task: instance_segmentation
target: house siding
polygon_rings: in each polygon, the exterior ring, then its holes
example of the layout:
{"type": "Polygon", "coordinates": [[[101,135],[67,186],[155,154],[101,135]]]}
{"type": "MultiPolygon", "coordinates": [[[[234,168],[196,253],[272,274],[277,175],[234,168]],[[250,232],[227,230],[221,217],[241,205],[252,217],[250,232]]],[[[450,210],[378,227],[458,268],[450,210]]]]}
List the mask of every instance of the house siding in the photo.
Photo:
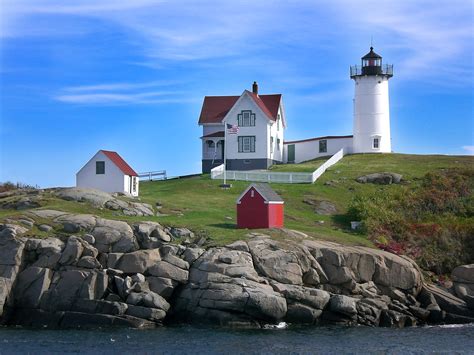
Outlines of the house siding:
{"type": "Polygon", "coordinates": [[[288,163],[288,145],[294,144],[295,148],[295,159],[294,163],[299,163],[310,160],[325,156],[332,156],[341,149],[344,148],[349,151],[351,150],[353,138],[343,137],[345,138],[339,138],[319,139],[300,142],[290,143],[285,143],[284,156],[283,162],[288,163]],[[319,143],[322,139],[327,141],[327,151],[322,153],[319,152],[319,143]]]}

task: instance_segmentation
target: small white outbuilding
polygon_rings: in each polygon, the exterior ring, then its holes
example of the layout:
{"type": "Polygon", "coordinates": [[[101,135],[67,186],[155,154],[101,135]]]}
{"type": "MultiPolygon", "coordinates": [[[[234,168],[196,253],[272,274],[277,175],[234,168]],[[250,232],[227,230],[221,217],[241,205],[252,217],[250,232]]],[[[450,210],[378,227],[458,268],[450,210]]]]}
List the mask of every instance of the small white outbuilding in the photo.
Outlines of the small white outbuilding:
{"type": "Polygon", "coordinates": [[[76,187],[92,188],[106,192],[113,193],[117,192],[129,194],[133,196],[138,196],[139,190],[139,182],[138,175],[122,157],[118,153],[113,151],[100,150],[76,173],[76,187]]]}

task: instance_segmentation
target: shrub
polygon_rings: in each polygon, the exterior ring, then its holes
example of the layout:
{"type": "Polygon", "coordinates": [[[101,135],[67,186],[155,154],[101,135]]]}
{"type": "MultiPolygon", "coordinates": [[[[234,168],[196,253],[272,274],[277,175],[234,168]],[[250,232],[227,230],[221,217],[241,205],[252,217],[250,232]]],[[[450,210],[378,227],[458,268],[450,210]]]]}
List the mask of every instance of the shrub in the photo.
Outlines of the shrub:
{"type": "Polygon", "coordinates": [[[362,229],[379,248],[397,254],[407,255],[415,259],[422,268],[432,271],[439,275],[450,271],[459,264],[474,262],[474,199],[472,194],[474,182],[474,172],[467,170],[452,170],[426,174],[420,183],[412,187],[404,187],[400,193],[389,193],[385,191],[376,195],[361,197],[355,197],[350,204],[348,214],[352,220],[360,220],[362,224],[362,229]]]}

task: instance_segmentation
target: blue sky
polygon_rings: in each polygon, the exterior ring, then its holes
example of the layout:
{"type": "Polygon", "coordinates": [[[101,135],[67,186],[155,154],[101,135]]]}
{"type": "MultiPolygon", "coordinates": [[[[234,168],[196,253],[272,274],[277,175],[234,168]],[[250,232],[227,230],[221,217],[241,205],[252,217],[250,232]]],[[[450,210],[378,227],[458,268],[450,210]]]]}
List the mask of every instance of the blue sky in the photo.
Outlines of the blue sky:
{"type": "Polygon", "coordinates": [[[300,139],[318,136],[352,134],[353,83],[349,77],[349,65],[359,64],[361,56],[368,52],[372,36],[375,51],[383,56],[385,63],[394,64],[394,76],[390,82],[392,145],[395,152],[408,153],[474,154],[473,6],[471,1],[443,0],[419,1],[316,1],[178,1],[136,0],[110,1],[3,0],[0,6],[0,180],[37,184],[42,187],[75,185],[75,172],[99,149],[117,150],[138,172],[166,169],[170,175],[199,172],[201,155],[200,130],[197,121],[204,95],[238,95],[255,80],[259,82],[260,93],[283,93],[288,123],[285,140],[300,139]]]}

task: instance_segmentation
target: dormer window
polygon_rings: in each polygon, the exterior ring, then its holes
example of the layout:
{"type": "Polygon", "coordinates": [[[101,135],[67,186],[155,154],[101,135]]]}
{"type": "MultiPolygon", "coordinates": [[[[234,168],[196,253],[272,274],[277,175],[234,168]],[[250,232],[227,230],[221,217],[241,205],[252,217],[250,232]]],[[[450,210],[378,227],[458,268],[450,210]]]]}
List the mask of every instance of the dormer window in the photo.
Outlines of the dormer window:
{"type": "Polygon", "coordinates": [[[240,127],[255,126],[255,114],[250,110],[242,110],[240,114],[237,115],[238,125],[240,127]]]}

